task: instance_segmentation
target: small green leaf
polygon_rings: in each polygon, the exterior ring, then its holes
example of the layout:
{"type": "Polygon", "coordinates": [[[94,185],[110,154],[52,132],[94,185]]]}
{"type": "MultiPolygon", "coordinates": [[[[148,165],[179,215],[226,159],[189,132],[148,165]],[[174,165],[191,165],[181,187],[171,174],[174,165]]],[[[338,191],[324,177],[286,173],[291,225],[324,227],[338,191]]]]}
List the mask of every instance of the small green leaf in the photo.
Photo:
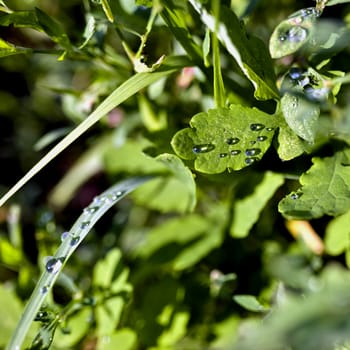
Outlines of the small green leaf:
{"type": "Polygon", "coordinates": [[[230,109],[224,108],[209,110],[207,113],[203,112],[196,115],[191,119],[190,124],[191,128],[187,128],[179,131],[174,137],[171,143],[173,148],[178,155],[184,159],[190,160],[194,160],[195,169],[201,172],[213,174],[220,173],[226,170],[239,170],[260,160],[269,147],[276,128],[278,120],[274,117],[254,108],[250,108],[237,105],[232,105],[230,109]]]}
{"type": "Polygon", "coordinates": [[[266,312],[268,309],[259,302],[255,296],[249,295],[235,295],[233,298],[235,302],[244,308],[250,311],[257,312],[266,312]]]}
{"type": "Polygon", "coordinates": [[[127,328],[123,328],[115,331],[107,337],[99,337],[97,343],[97,350],[116,350],[114,349],[123,350],[132,350],[136,349],[137,345],[137,334],[131,329],[127,328]]]}
{"type": "Polygon", "coordinates": [[[10,244],[8,240],[7,241],[4,237],[0,237],[0,262],[3,264],[10,266],[19,266],[22,262],[23,264],[23,256],[21,250],[16,248],[10,244]]]}
{"type": "Polygon", "coordinates": [[[71,49],[72,47],[69,39],[67,35],[59,24],[44,12],[38,8],[35,8],[35,13],[37,17],[39,23],[44,31],[52,40],[66,49],[71,49]]]}
{"type": "Polygon", "coordinates": [[[101,4],[104,12],[108,20],[113,23],[114,21],[114,17],[111,9],[109,4],[109,0],[101,0],[101,4]]]}
{"type": "Polygon", "coordinates": [[[252,227],[258,219],[260,213],[268,201],[273,195],[279,186],[283,185],[284,179],[282,175],[270,172],[266,172],[261,181],[254,188],[253,192],[248,196],[241,199],[235,199],[233,207],[233,218],[230,229],[230,232],[233,237],[239,238],[246,237],[252,227]]]}
{"type": "Polygon", "coordinates": [[[349,247],[350,239],[350,225],[349,227],[350,219],[350,210],[348,212],[332,220],[328,225],[326,229],[325,241],[325,245],[327,253],[331,255],[338,255],[342,253],[349,247]]]}
{"type": "Polygon", "coordinates": [[[0,57],[3,57],[18,54],[26,53],[31,51],[30,49],[20,48],[16,47],[16,46],[9,43],[5,41],[0,38],[0,57]]]}
{"type": "Polygon", "coordinates": [[[272,58],[280,58],[284,56],[292,54],[301,48],[310,39],[315,21],[319,14],[315,8],[309,7],[298,11],[289,16],[286,20],[282,21],[275,29],[271,36],[269,48],[272,58]]]}
{"type": "Polygon", "coordinates": [[[286,121],[290,128],[300,137],[308,142],[313,143],[315,138],[320,111],[320,107],[316,103],[312,103],[302,96],[292,93],[286,92],[281,100],[281,108],[284,115],[286,121]]]}
{"type": "Polygon", "coordinates": [[[279,203],[279,210],[285,217],[299,219],[309,219],[318,218],[324,215],[329,215],[334,216],[343,214],[350,209],[350,175],[346,157],[350,158],[350,150],[337,152],[333,157],[319,158],[312,158],[313,164],[311,168],[299,178],[302,186],[298,191],[290,194],[279,203]]]}

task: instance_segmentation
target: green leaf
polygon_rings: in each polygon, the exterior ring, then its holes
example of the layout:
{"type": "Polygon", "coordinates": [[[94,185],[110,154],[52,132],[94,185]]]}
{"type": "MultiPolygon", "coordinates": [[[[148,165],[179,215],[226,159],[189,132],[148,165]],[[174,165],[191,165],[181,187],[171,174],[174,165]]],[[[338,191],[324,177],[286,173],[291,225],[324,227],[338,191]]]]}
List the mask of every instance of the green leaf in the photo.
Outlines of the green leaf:
{"type": "Polygon", "coordinates": [[[93,285],[97,288],[102,290],[102,292],[96,294],[97,303],[98,305],[95,310],[96,325],[96,333],[100,336],[112,334],[112,333],[118,325],[125,303],[125,295],[129,294],[132,290],[132,286],[127,282],[129,271],[121,266],[121,253],[119,249],[116,248],[109,252],[105,259],[99,261],[95,266],[93,273],[93,285]]]}
{"type": "Polygon", "coordinates": [[[151,0],[136,0],[136,4],[137,6],[141,6],[152,7],[152,5],[153,1],[151,0]]]}
{"type": "Polygon", "coordinates": [[[237,105],[232,105],[230,109],[222,108],[200,113],[196,115],[191,119],[190,124],[191,128],[187,128],[179,131],[174,137],[171,143],[174,150],[181,158],[189,160],[194,160],[194,168],[200,172],[212,174],[221,173],[226,170],[239,170],[260,160],[269,147],[276,128],[278,120],[274,117],[254,108],[250,108],[237,105]]]}
{"type": "Polygon", "coordinates": [[[277,26],[271,36],[269,47],[272,58],[280,58],[292,54],[301,48],[304,44],[308,42],[312,34],[313,27],[318,16],[319,15],[316,9],[311,7],[309,8],[303,9],[296,12],[291,15],[277,26]]]}
{"type": "Polygon", "coordinates": [[[325,239],[325,244],[326,252],[331,255],[338,255],[344,252],[349,247],[350,241],[350,225],[349,227],[350,219],[350,210],[344,214],[334,219],[327,225],[325,239]]]}
{"type": "Polygon", "coordinates": [[[97,343],[97,350],[116,350],[114,349],[123,350],[132,350],[136,349],[137,345],[137,335],[132,329],[124,328],[119,330],[115,331],[110,335],[106,337],[99,337],[97,343]]]}
{"type": "Polygon", "coordinates": [[[349,3],[350,1],[350,0],[331,0],[327,2],[326,5],[327,6],[332,6],[344,3],[349,3]]]}
{"type": "Polygon", "coordinates": [[[305,152],[304,142],[287,124],[283,117],[283,120],[280,125],[278,135],[278,146],[277,151],[280,158],[285,161],[293,159],[299,156],[305,152]]]}
{"type": "Polygon", "coordinates": [[[286,121],[290,128],[300,137],[308,142],[313,143],[315,139],[316,132],[318,124],[318,120],[320,112],[320,107],[316,104],[309,101],[302,96],[295,94],[289,93],[285,93],[281,100],[281,108],[284,115],[286,121]]]}
{"type": "Polygon", "coordinates": [[[0,25],[3,26],[7,26],[12,25],[19,28],[24,27],[29,27],[35,29],[42,32],[42,28],[38,21],[38,19],[34,11],[17,11],[8,14],[4,14],[0,16],[0,25]]]}
{"type": "Polygon", "coordinates": [[[16,46],[9,43],[5,41],[0,38],[0,57],[4,57],[12,55],[26,53],[31,52],[31,50],[29,49],[16,47],[16,46]]]}
{"type": "Polygon", "coordinates": [[[312,158],[313,164],[311,168],[299,178],[302,186],[298,191],[290,194],[279,203],[279,210],[286,218],[307,219],[318,218],[324,215],[336,216],[344,213],[350,209],[350,176],[347,158],[350,158],[350,150],[337,152],[333,157],[319,158],[312,158]]]}
{"type": "Polygon", "coordinates": [[[101,4],[104,12],[108,20],[113,23],[114,21],[114,17],[111,9],[109,4],[109,0],[101,0],[101,4]]]}
{"type": "Polygon", "coordinates": [[[52,40],[66,49],[70,49],[73,47],[72,46],[69,39],[67,35],[59,24],[44,12],[38,8],[35,8],[35,13],[37,17],[39,23],[41,27],[47,35],[49,35],[52,40]]]}
{"type": "Polygon", "coordinates": [[[9,241],[3,237],[0,237],[0,262],[3,264],[10,266],[20,266],[21,263],[23,263],[23,259],[22,250],[18,249],[11,245],[9,241]]]}
{"type": "MultiPolygon", "coordinates": [[[[233,237],[238,238],[246,237],[249,233],[250,230],[258,219],[260,213],[263,209],[268,201],[279,187],[283,184],[285,178],[281,175],[267,171],[261,180],[254,188],[251,194],[241,199],[235,199],[233,205],[233,218],[230,229],[230,232],[233,237]]],[[[250,181],[249,186],[255,186],[250,181]]]]}
{"type": "Polygon", "coordinates": [[[250,311],[257,312],[264,312],[268,310],[268,309],[259,302],[255,296],[249,295],[234,295],[233,300],[237,303],[244,308],[250,311]]]}
{"type": "MultiPolygon", "coordinates": [[[[220,10],[220,21],[217,33],[217,37],[236,61],[242,71],[252,83],[255,89],[255,97],[262,100],[271,99],[278,99],[278,94],[274,70],[271,58],[265,44],[258,38],[246,33],[244,26],[233,12],[229,8],[222,6],[220,10]]],[[[196,0],[190,0],[191,4],[200,15],[202,21],[211,31],[215,33],[215,24],[216,20],[202,5],[200,1],[196,0]]]]}

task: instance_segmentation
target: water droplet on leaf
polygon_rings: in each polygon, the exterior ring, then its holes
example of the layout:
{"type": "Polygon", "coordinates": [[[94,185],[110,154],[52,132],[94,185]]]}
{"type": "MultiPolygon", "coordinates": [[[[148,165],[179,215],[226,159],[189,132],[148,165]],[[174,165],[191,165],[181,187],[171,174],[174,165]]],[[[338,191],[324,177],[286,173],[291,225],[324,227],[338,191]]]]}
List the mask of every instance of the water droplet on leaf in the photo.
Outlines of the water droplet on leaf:
{"type": "Polygon", "coordinates": [[[257,139],[258,142],[262,142],[268,139],[267,136],[258,136],[257,139]]]}
{"type": "Polygon", "coordinates": [[[256,142],[257,141],[253,140],[249,142],[251,144],[249,145],[254,145],[256,142]]]}
{"type": "Polygon", "coordinates": [[[67,231],[66,231],[62,233],[61,236],[61,240],[62,242],[66,240],[70,235],[71,234],[67,231]]]}
{"type": "Polygon", "coordinates": [[[282,42],[287,41],[291,43],[299,43],[304,42],[308,35],[308,30],[299,26],[294,26],[279,35],[279,40],[282,42]]]}
{"type": "Polygon", "coordinates": [[[233,145],[237,144],[240,140],[240,139],[236,137],[234,137],[226,139],[226,143],[229,145],[233,145]]]}
{"type": "Polygon", "coordinates": [[[250,129],[253,131],[259,131],[265,128],[265,125],[258,123],[253,123],[255,124],[250,124],[250,129]]]}
{"type": "Polygon", "coordinates": [[[48,260],[45,266],[45,268],[47,272],[55,274],[56,273],[59,271],[63,264],[64,258],[52,258],[48,260]]]}
{"type": "Polygon", "coordinates": [[[70,246],[75,246],[80,241],[80,237],[79,236],[75,236],[74,238],[73,236],[70,242],[70,246]]]}
{"type": "Polygon", "coordinates": [[[46,294],[49,290],[49,286],[43,286],[40,291],[42,295],[43,294],[46,294]]]}
{"type": "Polygon", "coordinates": [[[92,214],[96,212],[99,208],[99,206],[90,206],[86,208],[85,207],[84,212],[86,214],[92,214]]]}
{"type": "Polygon", "coordinates": [[[275,129],[271,127],[267,127],[266,130],[269,132],[273,131],[275,129]]]}
{"type": "Polygon", "coordinates": [[[226,153],[220,153],[219,156],[219,158],[224,158],[228,156],[228,154],[226,153]]]}
{"type": "Polygon", "coordinates": [[[250,165],[257,161],[259,159],[256,157],[247,157],[245,160],[245,164],[250,165]]]}
{"type": "Polygon", "coordinates": [[[295,200],[300,198],[302,196],[302,192],[294,192],[290,195],[291,199],[295,200]]]}
{"type": "Polygon", "coordinates": [[[215,146],[212,144],[201,144],[199,145],[195,145],[192,149],[193,152],[197,154],[202,153],[206,153],[211,151],[215,149],[215,146]]]}
{"type": "Polygon", "coordinates": [[[261,149],[257,148],[249,148],[251,149],[247,149],[245,152],[245,155],[248,157],[254,156],[259,154],[260,152],[261,154],[261,149]]]}
{"type": "Polygon", "coordinates": [[[230,154],[234,156],[237,155],[241,153],[241,150],[231,150],[230,154]]]}
{"type": "Polygon", "coordinates": [[[89,227],[90,225],[90,221],[85,221],[87,222],[82,222],[80,227],[81,229],[85,229],[89,227]]]}

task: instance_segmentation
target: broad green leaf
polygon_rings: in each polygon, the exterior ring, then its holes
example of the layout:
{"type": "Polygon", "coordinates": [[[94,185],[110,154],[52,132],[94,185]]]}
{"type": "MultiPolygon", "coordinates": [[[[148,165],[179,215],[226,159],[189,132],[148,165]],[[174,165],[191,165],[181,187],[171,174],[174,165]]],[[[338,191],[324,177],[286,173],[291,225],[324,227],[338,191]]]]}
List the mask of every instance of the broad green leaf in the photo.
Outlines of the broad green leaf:
{"type": "Polygon", "coordinates": [[[272,58],[280,58],[292,54],[301,48],[304,44],[308,42],[311,36],[315,21],[319,14],[315,8],[309,7],[298,11],[289,16],[286,20],[282,21],[275,29],[271,36],[269,48],[272,58]]]}
{"type": "Polygon", "coordinates": [[[127,328],[123,328],[113,332],[111,335],[103,337],[99,337],[97,341],[97,345],[96,349],[99,350],[132,350],[136,349],[137,345],[137,334],[131,329],[127,328]]]}
{"type": "Polygon", "coordinates": [[[239,170],[260,160],[269,147],[275,130],[278,125],[278,119],[254,108],[250,108],[237,105],[232,105],[230,109],[226,108],[222,108],[200,113],[196,115],[191,119],[190,124],[191,128],[187,128],[179,131],[174,137],[171,143],[174,150],[181,158],[189,160],[194,160],[194,168],[200,172],[212,174],[221,173],[227,170],[239,170]]]}
{"type": "Polygon", "coordinates": [[[331,255],[338,255],[344,252],[350,245],[350,225],[349,227],[350,219],[350,210],[344,214],[334,219],[327,225],[325,239],[325,245],[327,253],[331,255]]]}
{"type": "Polygon", "coordinates": [[[257,184],[252,183],[251,186],[255,186],[251,194],[241,199],[235,199],[233,205],[233,218],[230,229],[230,232],[233,237],[239,238],[246,237],[249,233],[250,230],[258,219],[260,213],[263,209],[268,201],[279,187],[283,184],[284,180],[282,175],[266,171],[261,181],[257,184]]]}
{"type": "Polygon", "coordinates": [[[16,47],[16,46],[5,41],[0,38],[0,57],[3,57],[18,54],[30,52],[32,51],[30,49],[20,48],[16,47]]]}
{"type": "Polygon", "coordinates": [[[244,308],[250,311],[257,312],[264,312],[268,310],[268,309],[259,302],[255,296],[249,295],[234,295],[233,300],[237,303],[244,308]]]}
{"type": "Polygon", "coordinates": [[[36,15],[34,11],[17,11],[10,13],[1,15],[0,18],[0,25],[3,26],[7,26],[12,25],[15,27],[28,27],[41,31],[43,30],[41,25],[39,23],[36,15]]]}
{"type": "Polygon", "coordinates": [[[318,218],[324,215],[328,215],[335,216],[343,214],[350,209],[350,176],[347,158],[350,158],[350,150],[337,152],[333,157],[319,158],[312,158],[313,164],[311,168],[299,178],[302,186],[298,191],[290,194],[279,202],[279,211],[286,217],[300,219],[309,219],[318,218]]]}
{"type": "Polygon", "coordinates": [[[313,143],[315,138],[320,111],[320,107],[316,104],[309,101],[305,98],[297,94],[289,93],[285,93],[281,100],[281,108],[288,126],[300,137],[308,142],[313,143]]]}
{"type": "Polygon", "coordinates": [[[217,33],[217,37],[236,61],[242,71],[252,83],[255,89],[255,97],[262,100],[278,98],[278,92],[275,84],[276,80],[271,58],[265,44],[258,38],[246,33],[245,28],[234,13],[229,8],[222,6],[220,10],[220,21],[217,32],[215,29],[216,18],[210,14],[198,0],[191,0],[189,1],[199,14],[202,21],[212,32],[217,33]]]}

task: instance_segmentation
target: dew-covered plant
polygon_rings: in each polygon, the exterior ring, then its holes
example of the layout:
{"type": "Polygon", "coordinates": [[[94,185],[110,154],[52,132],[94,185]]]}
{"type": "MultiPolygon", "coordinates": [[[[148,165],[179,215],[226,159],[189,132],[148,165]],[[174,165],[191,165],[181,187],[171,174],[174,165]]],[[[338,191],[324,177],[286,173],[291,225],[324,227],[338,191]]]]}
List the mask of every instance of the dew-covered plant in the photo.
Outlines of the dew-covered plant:
{"type": "MultiPolygon", "coordinates": [[[[0,205],[9,209],[8,230],[0,231],[0,263],[17,274],[0,287],[0,297],[17,318],[24,311],[18,326],[4,324],[4,339],[0,338],[0,346],[18,350],[23,344],[33,349],[89,348],[130,350],[141,349],[312,349],[346,349],[350,340],[349,305],[348,301],[350,256],[349,241],[350,196],[349,41],[349,0],[290,1],[286,2],[172,0],[168,1],[83,1],[76,4],[50,6],[44,1],[35,0],[36,8],[22,8],[23,4],[0,1],[0,26],[7,29],[0,36],[0,65],[7,75],[22,62],[21,72],[35,83],[27,112],[33,121],[39,116],[48,126],[32,133],[23,126],[23,114],[14,103],[3,109],[16,121],[17,133],[36,140],[38,135],[45,134],[35,147],[40,150],[65,135],[23,178],[0,199],[0,205]],[[121,182],[99,195],[88,205],[70,230],[61,229],[60,220],[73,220],[69,209],[85,198],[84,186],[96,186],[99,180],[105,189],[117,180],[121,182]],[[17,208],[42,218],[35,223],[35,255],[21,243],[22,227],[17,208]],[[32,184],[39,172],[56,173],[45,166],[49,164],[65,164],[46,194],[46,179],[40,187],[32,184]],[[57,110],[60,124],[72,123],[70,130],[58,128],[48,117],[57,110]],[[117,201],[117,210],[103,221],[109,227],[94,224],[117,201]],[[22,303],[30,293],[41,269],[43,273],[24,309],[22,303]],[[73,25],[68,14],[84,15],[73,25]],[[15,211],[7,202],[17,193],[15,211]],[[47,211],[44,219],[37,206],[47,211]],[[42,199],[32,199],[37,190],[42,199]],[[118,201],[132,191],[127,200],[118,201]],[[72,158],[64,151],[69,146],[72,158]],[[92,228],[96,233],[85,237],[92,228]],[[20,197],[28,189],[29,196],[20,197]]],[[[0,90],[0,96],[11,102],[11,93],[7,95],[0,90]]],[[[28,155],[28,146],[18,146],[28,155]]]]}

